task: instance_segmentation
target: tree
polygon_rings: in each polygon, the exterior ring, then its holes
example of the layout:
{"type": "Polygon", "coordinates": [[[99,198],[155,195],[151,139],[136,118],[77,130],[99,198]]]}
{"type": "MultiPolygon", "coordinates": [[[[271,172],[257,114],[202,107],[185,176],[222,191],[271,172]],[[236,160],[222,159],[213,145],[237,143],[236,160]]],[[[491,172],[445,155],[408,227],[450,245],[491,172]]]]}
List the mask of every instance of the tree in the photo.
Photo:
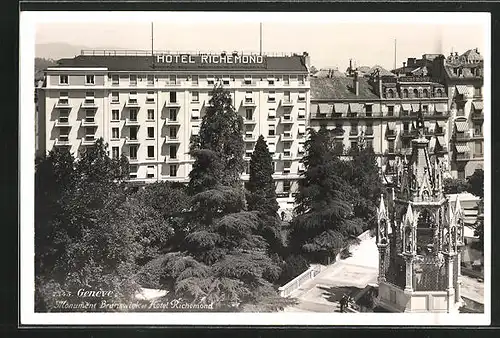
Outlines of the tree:
{"type": "Polygon", "coordinates": [[[468,186],[467,182],[463,179],[445,178],[443,181],[443,189],[445,194],[458,194],[463,192],[467,190],[468,186]]]}
{"type": "Polygon", "coordinates": [[[476,169],[472,175],[467,178],[467,191],[481,198],[485,197],[484,196],[484,171],[481,169],[476,169]]]}
{"type": "Polygon", "coordinates": [[[232,106],[229,92],[219,86],[214,88],[209,106],[201,124],[199,135],[191,139],[190,153],[195,159],[188,189],[191,196],[189,209],[184,218],[186,235],[180,247],[180,252],[167,254],[164,265],[165,269],[163,275],[164,286],[180,297],[189,301],[201,301],[212,303],[220,309],[233,308],[240,304],[255,302],[268,294],[276,294],[271,282],[279,277],[279,268],[267,254],[267,243],[259,233],[260,218],[258,212],[245,210],[246,202],[240,176],[244,168],[243,156],[244,144],[242,136],[243,122],[232,106]]]}
{"type": "Polygon", "coordinates": [[[309,130],[309,138],[305,144],[306,154],[303,159],[306,169],[303,179],[299,181],[299,193],[296,199],[297,206],[296,211],[298,215],[291,223],[290,244],[295,252],[306,253],[311,260],[320,261],[334,254],[345,245],[349,237],[359,234],[361,230],[360,219],[354,219],[352,204],[353,198],[352,189],[344,179],[337,174],[338,170],[344,170],[345,164],[340,159],[335,150],[332,140],[332,135],[323,125],[319,131],[309,130]]]}
{"type": "Polygon", "coordinates": [[[56,149],[39,163],[36,175],[36,204],[37,214],[35,231],[36,243],[35,247],[37,284],[36,303],[39,310],[52,310],[55,304],[54,291],[71,292],[74,298],[80,288],[109,290],[113,290],[116,301],[131,299],[138,286],[133,279],[137,269],[136,261],[145,255],[150,244],[143,241],[148,238],[147,232],[157,220],[157,216],[133,207],[137,205],[128,199],[125,182],[128,163],[110,158],[107,153],[107,147],[100,138],[94,146],[87,148],[77,161],[65,150],[56,149]],[[51,196],[48,201],[43,201],[44,196],[51,196]]]}
{"type": "Polygon", "coordinates": [[[249,193],[247,194],[248,210],[254,210],[263,212],[271,216],[275,216],[279,208],[276,198],[275,187],[274,181],[272,177],[273,172],[272,159],[264,137],[260,135],[256,143],[250,162],[250,171],[249,180],[247,184],[247,189],[249,193]]]}

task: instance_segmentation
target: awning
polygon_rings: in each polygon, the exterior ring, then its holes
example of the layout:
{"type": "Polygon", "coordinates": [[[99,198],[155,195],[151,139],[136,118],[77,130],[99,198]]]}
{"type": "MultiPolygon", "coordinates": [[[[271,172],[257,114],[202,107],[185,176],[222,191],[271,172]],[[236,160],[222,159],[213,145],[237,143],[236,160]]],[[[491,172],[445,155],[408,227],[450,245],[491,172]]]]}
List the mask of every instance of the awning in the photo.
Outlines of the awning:
{"type": "Polygon", "coordinates": [[[482,101],[477,101],[472,103],[475,110],[483,110],[484,105],[482,101]]]}
{"type": "Polygon", "coordinates": [[[444,147],[446,145],[445,138],[444,136],[437,136],[437,140],[442,147],[444,147]]]}
{"type": "Polygon", "coordinates": [[[361,113],[363,111],[363,107],[362,104],[358,103],[349,103],[350,112],[355,113],[361,113]]]}
{"type": "Polygon", "coordinates": [[[332,112],[332,106],[326,103],[320,103],[319,105],[318,103],[319,111],[322,114],[327,114],[332,112]]]}
{"type": "Polygon", "coordinates": [[[464,132],[468,130],[469,129],[469,125],[467,121],[459,121],[454,123],[458,132],[464,132]]]}
{"type": "Polygon", "coordinates": [[[410,111],[411,109],[411,108],[410,104],[402,104],[401,106],[403,111],[410,111]]]}
{"type": "Polygon", "coordinates": [[[298,133],[301,134],[305,134],[306,130],[306,127],[303,125],[299,125],[298,128],[298,133]]]}
{"type": "Polygon", "coordinates": [[[381,110],[380,105],[381,104],[373,104],[372,107],[372,112],[375,113],[380,113],[381,110]]]}
{"type": "Polygon", "coordinates": [[[457,152],[462,153],[469,152],[470,150],[470,149],[467,143],[457,143],[455,146],[457,152]]]}
{"type": "Polygon", "coordinates": [[[395,130],[396,128],[396,122],[388,122],[387,127],[392,130],[395,130]]]}
{"type": "Polygon", "coordinates": [[[341,103],[334,103],[334,109],[335,113],[347,113],[347,108],[348,108],[347,104],[341,103]]]}
{"type": "Polygon", "coordinates": [[[412,110],[413,112],[417,112],[420,111],[420,104],[411,104],[412,110]]]}
{"type": "Polygon", "coordinates": [[[313,104],[315,103],[311,104],[311,113],[315,113],[314,114],[318,113],[319,106],[317,105],[319,104],[313,104]]]}
{"type": "Polygon", "coordinates": [[[436,121],[437,125],[442,128],[445,127],[446,123],[446,121],[443,121],[440,120],[436,121]]]}
{"type": "Polygon", "coordinates": [[[465,95],[467,96],[469,94],[468,87],[464,85],[458,85],[457,84],[456,89],[459,94],[465,95]]]}
{"type": "Polygon", "coordinates": [[[200,113],[199,109],[193,109],[191,115],[194,118],[198,118],[200,117],[200,113]]]}
{"type": "Polygon", "coordinates": [[[446,104],[442,103],[438,103],[436,104],[435,105],[435,111],[438,112],[445,112],[447,111],[447,107],[446,104]]]}

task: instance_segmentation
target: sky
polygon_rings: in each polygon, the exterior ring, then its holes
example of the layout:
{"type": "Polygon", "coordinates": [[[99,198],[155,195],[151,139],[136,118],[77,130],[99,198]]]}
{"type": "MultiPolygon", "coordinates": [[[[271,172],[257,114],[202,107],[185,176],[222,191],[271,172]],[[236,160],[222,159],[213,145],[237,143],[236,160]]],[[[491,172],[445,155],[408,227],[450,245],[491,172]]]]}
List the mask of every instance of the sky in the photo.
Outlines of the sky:
{"type": "Polygon", "coordinates": [[[36,23],[35,44],[65,43],[93,48],[102,48],[151,49],[151,22],[154,22],[154,50],[207,51],[259,51],[260,22],[263,22],[263,36],[262,43],[264,52],[293,52],[300,53],[307,51],[311,57],[311,64],[318,68],[325,67],[338,67],[343,72],[352,58],[358,66],[378,64],[390,70],[394,67],[396,42],[396,64],[399,68],[408,57],[419,57],[425,53],[441,53],[447,55],[452,51],[462,53],[471,48],[477,48],[484,53],[486,40],[484,23],[459,19],[434,20],[425,13],[417,14],[390,23],[380,19],[380,13],[370,13],[373,17],[365,15],[353,16],[348,20],[338,20],[336,15],[330,20],[320,12],[318,20],[298,21],[291,16],[281,15],[277,21],[271,16],[255,17],[251,20],[245,18],[239,21],[224,15],[218,20],[203,20],[202,17],[179,19],[179,15],[174,19],[163,20],[154,16],[149,19],[123,21],[117,20],[111,21],[96,17],[91,23],[86,20],[77,20],[61,22],[57,18],[36,23]]]}

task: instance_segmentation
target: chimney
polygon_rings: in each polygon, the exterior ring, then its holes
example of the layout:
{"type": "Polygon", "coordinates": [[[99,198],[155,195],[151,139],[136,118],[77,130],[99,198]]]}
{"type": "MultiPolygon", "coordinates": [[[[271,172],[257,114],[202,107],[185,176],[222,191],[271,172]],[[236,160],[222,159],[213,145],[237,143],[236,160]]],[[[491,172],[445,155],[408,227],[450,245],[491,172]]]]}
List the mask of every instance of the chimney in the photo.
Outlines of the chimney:
{"type": "Polygon", "coordinates": [[[308,53],[307,52],[303,52],[303,57],[305,65],[309,71],[310,68],[310,57],[308,53]]]}
{"type": "Polygon", "coordinates": [[[475,48],[475,51],[478,55],[479,53],[478,48],[475,48]]]}
{"type": "Polygon", "coordinates": [[[382,78],[379,76],[377,80],[378,82],[378,93],[380,98],[381,98],[383,97],[383,93],[382,78]]]}
{"type": "Polygon", "coordinates": [[[403,62],[403,68],[407,67],[406,66],[406,62],[403,62]]]}
{"type": "Polygon", "coordinates": [[[349,61],[349,73],[352,74],[353,69],[352,60],[351,58],[349,61]]]}
{"type": "Polygon", "coordinates": [[[354,88],[355,94],[357,97],[359,94],[359,76],[358,71],[355,71],[354,74],[353,84],[354,88]]]}

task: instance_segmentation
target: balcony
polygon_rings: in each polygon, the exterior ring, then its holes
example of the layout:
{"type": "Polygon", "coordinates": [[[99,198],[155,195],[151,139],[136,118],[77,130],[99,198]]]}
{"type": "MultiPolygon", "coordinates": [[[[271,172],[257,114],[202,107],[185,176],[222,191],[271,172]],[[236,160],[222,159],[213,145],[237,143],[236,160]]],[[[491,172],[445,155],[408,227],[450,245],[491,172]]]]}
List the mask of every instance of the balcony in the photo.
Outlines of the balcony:
{"type": "Polygon", "coordinates": [[[126,102],[125,106],[128,107],[139,107],[139,103],[138,103],[137,99],[130,99],[126,102]]]}
{"type": "Polygon", "coordinates": [[[181,125],[181,122],[177,119],[166,119],[165,122],[166,125],[181,125]]]}
{"type": "Polygon", "coordinates": [[[403,130],[400,136],[404,138],[414,138],[418,136],[418,131],[416,130],[403,130]]]}
{"type": "Polygon", "coordinates": [[[180,101],[179,103],[176,99],[176,101],[166,101],[165,103],[165,107],[170,107],[172,108],[179,107],[181,106],[180,101]]]}
{"type": "MultiPolygon", "coordinates": [[[[322,113],[318,113],[320,114],[311,114],[310,116],[311,120],[330,120],[332,119],[332,115],[330,114],[322,113]]],[[[335,115],[333,115],[337,118],[340,118],[335,115]]]]}
{"type": "Polygon", "coordinates": [[[94,135],[86,135],[82,140],[82,145],[93,145],[95,143],[96,139],[94,135]]]}
{"type": "Polygon", "coordinates": [[[97,127],[98,125],[98,124],[95,119],[96,118],[86,118],[82,120],[81,125],[85,127],[97,127]]]}
{"type": "Polygon", "coordinates": [[[243,101],[242,99],[242,104],[240,104],[244,107],[255,107],[256,105],[256,104],[255,100],[251,99],[244,99],[243,101]]]}
{"type": "Polygon", "coordinates": [[[471,138],[474,139],[480,139],[484,138],[484,136],[482,132],[480,131],[474,131],[474,133],[473,133],[471,138]]]}
{"type": "Polygon", "coordinates": [[[173,137],[169,136],[166,136],[165,139],[165,143],[170,144],[177,144],[181,142],[179,137],[177,136],[173,137]]]}
{"type": "Polygon", "coordinates": [[[251,119],[244,119],[244,124],[247,125],[254,125],[258,122],[255,121],[257,120],[253,118],[251,119]]]}
{"type": "Polygon", "coordinates": [[[281,158],[286,159],[291,159],[292,157],[292,153],[290,149],[284,149],[283,153],[281,157],[281,158]]]}
{"type": "Polygon", "coordinates": [[[293,136],[291,132],[287,133],[283,133],[281,136],[281,140],[293,140],[293,136]]]}
{"type": "Polygon", "coordinates": [[[471,138],[471,134],[468,132],[456,132],[455,135],[455,139],[457,140],[466,141],[470,139],[471,138]]]}
{"type": "Polygon", "coordinates": [[[94,99],[85,99],[82,103],[81,107],[87,109],[97,109],[97,106],[94,99]]]}
{"type": "Polygon", "coordinates": [[[127,118],[125,122],[125,125],[128,126],[137,126],[139,125],[139,121],[137,119],[133,119],[127,118]]]}
{"type": "Polygon", "coordinates": [[[65,137],[61,136],[58,138],[56,138],[55,142],[55,146],[69,146],[70,144],[69,138],[67,136],[65,137]]]}
{"type": "Polygon", "coordinates": [[[285,116],[281,116],[280,121],[281,124],[293,124],[294,122],[293,117],[290,115],[283,115],[285,116]]]}
{"type": "Polygon", "coordinates": [[[281,100],[281,106],[288,107],[290,107],[294,105],[293,99],[292,101],[290,98],[285,98],[281,100]]]}
{"type": "Polygon", "coordinates": [[[458,161],[466,161],[470,160],[471,156],[471,153],[469,152],[465,152],[463,153],[455,153],[455,160],[458,161]]]}
{"type": "Polygon", "coordinates": [[[55,127],[70,127],[70,124],[68,120],[57,120],[55,123],[55,127]]]}
{"type": "Polygon", "coordinates": [[[252,133],[253,134],[245,134],[244,137],[244,141],[247,142],[256,142],[257,140],[257,136],[252,133]]]}
{"type": "Polygon", "coordinates": [[[140,143],[137,137],[126,137],[125,140],[125,144],[132,145],[136,145],[140,143]]]}
{"type": "Polygon", "coordinates": [[[474,121],[483,121],[484,119],[484,114],[481,110],[480,112],[473,112],[471,115],[471,119],[474,121]]]}
{"type": "Polygon", "coordinates": [[[66,108],[70,107],[69,102],[69,100],[67,99],[59,99],[55,106],[55,108],[66,108]]]}
{"type": "Polygon", "coordinates": [[[359,131],[357,129],[353,130],[351,129],[349,133],[349,137],[358,137],[359,133],[359,131]]]}
{"type": "Polygon", "coordinates": [[[396,131],[394,130],[387,130],[386,133],[386,138],[389,139],[395,139],[397,135],[396,131]]]}

